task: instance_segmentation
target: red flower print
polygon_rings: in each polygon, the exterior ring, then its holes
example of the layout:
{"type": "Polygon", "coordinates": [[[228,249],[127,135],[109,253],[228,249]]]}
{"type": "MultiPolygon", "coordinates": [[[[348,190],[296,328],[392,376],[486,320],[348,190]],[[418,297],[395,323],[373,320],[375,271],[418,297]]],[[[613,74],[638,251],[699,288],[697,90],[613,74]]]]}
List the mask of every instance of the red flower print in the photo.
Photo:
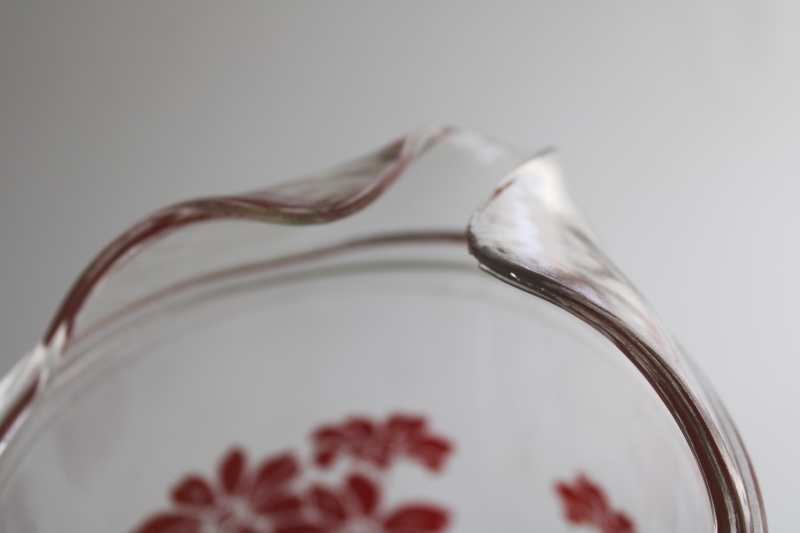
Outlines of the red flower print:
{"type": "Polygon", "coordinates": [[[556,490],[564,506],[565,517],[570,523],[595,526],[601,533],[635,533],[633,522],[622,512],[612,509],[602,489],[583,475],[580,475],[573,484],[563,483],[556,484],[556,490]]]}
{"type": "Polygon", "coordinates": [[[152,516],[137,528],[133,533],[253,533],[280,532],[283,525],[297,521],[301,505],[300,499],[291,492],[291,486],[299,472],[297,460],[290,453],[269,457],[252,471],[248,471],[244,451],[234,447],[225,456],[219,465],[217,482],[210,482],[198,475],[188,475],[174,487],[171,493],[173,509],[152,516]]]}
{"type": "Polygon", "coordinates": [[[171,509],[152,515],[131,533],[441,533],[449,525],[449,513],[445,508],[429,503],[408,503],[385,512],[381,504],[382,487],[392,462],[399,457],[411,458],[433,472],[439,471],[452,448],[449,440],[429,433],[423,417],[395,414],[382,423],[361,417],[351,417],[340,425],[323,426],[313,433],[314,461],[301,472],[301,463],[290,453],[271,456],[253,468],[248,467],[244,451],[235,447],[227,452],[218,465],[217,480],[208,480],[199,475],[186,475],[170,492],[171,509]],[[326,477],[341,476],[342,486],[336,489],[314,481],[319,479],[319,468],[329,467],[338,456],[347,456],[356,461],[340,471],[329,472],[326,477]]]}
{"type": "MultiPolygon", "coordinates": [[[[433,533],[444,531],[449,521],[448,511],[440,507],[426,503],[415,503],[402,505],[391,511],[385,513],[380,510],[380,487],[370,479],[360,474],[354,474],[349,476],[342,488],[335,490],[322,485],[316,485],[312,487],[307,498],[309,522],[299,526],[297,533],[433,533]]],[[[292,528],[284,533],[296,533],[292,528]]]]}
{"type": "Polygon", "coordinates": [[[447,456],[452,451],[452,446],[446,438],[429,434],[424,417],[396,414],[390,417],[383,423],[376,423],[365,417],[351,417],[341,424],[321,426],[313,435],[315,450],[315,462],[322,467],[329,467],[340,455],[349,456],[357,460],[370,463],[379,468],[385,469],[397,458],[403,456],[416,460],[432,471],[440,470],[447,456]]]}

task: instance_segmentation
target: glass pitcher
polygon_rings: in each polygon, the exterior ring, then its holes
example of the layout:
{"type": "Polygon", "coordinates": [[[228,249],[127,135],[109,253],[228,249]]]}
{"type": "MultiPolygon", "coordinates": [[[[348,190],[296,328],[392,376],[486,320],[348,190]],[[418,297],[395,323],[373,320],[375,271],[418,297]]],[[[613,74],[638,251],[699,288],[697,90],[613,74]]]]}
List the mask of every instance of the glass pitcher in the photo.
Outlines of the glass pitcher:
{"type": "Polygon", "coordinates": [[[193,200],[163,209],[130,229],[102,251],[77,280],[40,343],[0,383],[0,531],[7,533],[418,533],[553,532],[640,533],[678,532],[763,533],[767,530],[757,482],[745,450],[727,414],[696,368],[670,337],[640,295],[606,257],[563,189],[554,153],[533,156],[491,139],[444,126],[428,125],[367,156],[319,174],[243,195],[193,200]]]}

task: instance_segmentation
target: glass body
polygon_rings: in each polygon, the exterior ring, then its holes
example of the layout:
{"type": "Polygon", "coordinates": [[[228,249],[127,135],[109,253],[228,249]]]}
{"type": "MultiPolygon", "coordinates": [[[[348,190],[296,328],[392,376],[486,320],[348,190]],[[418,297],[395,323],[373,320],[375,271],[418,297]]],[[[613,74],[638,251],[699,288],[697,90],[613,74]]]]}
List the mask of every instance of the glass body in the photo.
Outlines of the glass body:
{"type": "Polygon", "coordinates": [[[766,532],[757,486],[740,442],[719,404],[640,298],[604,258],[560,187],[550,154],[534,158],[495,141],[439,126],[421,129],[374,154],[316,176],[246,195],[192,201],[157,212],[110,245],[78,280],[39,346],[0,383],[0,530],[5,532],[266,533],[398,533],[507,531],[690,532],[766,532]]]}

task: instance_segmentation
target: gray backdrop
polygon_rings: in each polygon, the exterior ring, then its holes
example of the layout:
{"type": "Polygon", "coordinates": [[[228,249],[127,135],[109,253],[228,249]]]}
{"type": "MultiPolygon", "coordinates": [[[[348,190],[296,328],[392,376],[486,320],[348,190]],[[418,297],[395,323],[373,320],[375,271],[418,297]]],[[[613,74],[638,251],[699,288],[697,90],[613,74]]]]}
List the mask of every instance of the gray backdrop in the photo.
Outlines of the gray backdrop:
{"type": "Polygon", "coordinates": [[[534,151],[549,145],[559,146],[572,193],[600,234],[611,257],[638,286],[711,379],[736,421],[760,475],[772,531],[793,531],[800,464],[800,387],[800,340],[794,329],[797,321],[800,172],[800,3],[790,0],[645,4],[637,1],[553,2],[293,2],[289,3],[185,2],[45,2],[7,0],[0,3],[0,373],[33,346],[74,277],[102,246],[136,220],[158,207],[189,197],[246,190],[311,171],[360,154],[425,122],[445,122],[484,132],[534,151]]]}

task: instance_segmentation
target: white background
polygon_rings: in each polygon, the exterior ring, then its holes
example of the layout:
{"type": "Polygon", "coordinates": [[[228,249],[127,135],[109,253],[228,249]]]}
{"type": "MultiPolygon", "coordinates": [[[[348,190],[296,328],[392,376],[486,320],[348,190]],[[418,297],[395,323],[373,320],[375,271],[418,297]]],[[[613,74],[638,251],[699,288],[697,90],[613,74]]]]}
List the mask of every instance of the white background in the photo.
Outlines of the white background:
{"type": "Polygon", "coordinates": [[[139,218],[161,206],[189,197],[249,190],[360,155],[428,121],[455,124],[535,150],[552,145],[560,147],[570,189],[603,240],[607,252],[640,289],[715,384],[744,437],[760,477],[772,531],[796,531],[800,440],[800,339],[797,335],[800,251],[800,3],[793,1],[650,3],[632,1],[554,2],[218,2],[0,2],[0,373],[33,346],[73,279],[102,246],[139,218]]]}

